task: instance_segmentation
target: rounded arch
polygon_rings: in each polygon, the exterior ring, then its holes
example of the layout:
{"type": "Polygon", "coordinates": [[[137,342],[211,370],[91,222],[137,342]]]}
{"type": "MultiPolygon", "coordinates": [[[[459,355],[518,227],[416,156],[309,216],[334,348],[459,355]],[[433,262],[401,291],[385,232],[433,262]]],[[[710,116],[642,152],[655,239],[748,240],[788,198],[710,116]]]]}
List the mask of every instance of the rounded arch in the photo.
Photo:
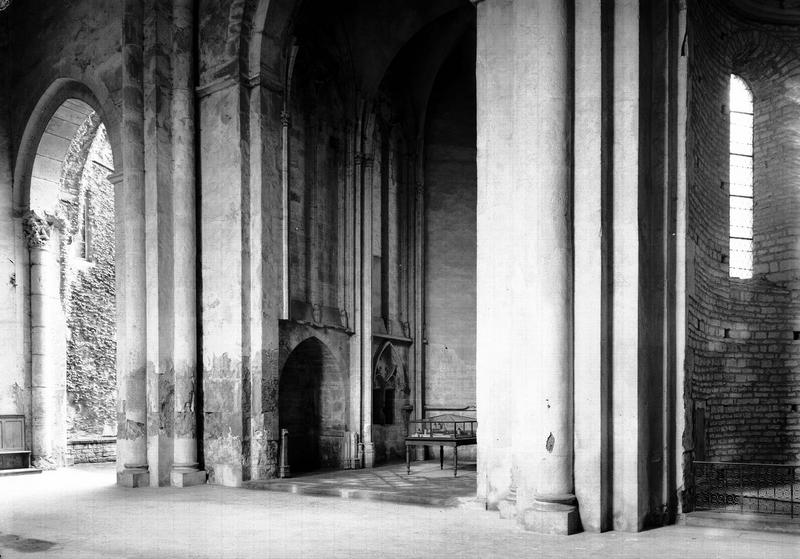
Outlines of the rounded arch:
{"type": "Polygon", "coordinates": [[[284,81],[287,70],[286,66],[288,62],[287,50],[290,46],[289,36],[293,20],[302,0],[258,0],[255,6],[248,13],[242,14],[244,31],[239,37],[235,37],[239,42],[239,50],[244,71],[251,76],[258,74],[262,71],[268,71],[271,77],[284,81]]]}
{"type": "Polygon", "coordinates": [[[322,467],[340,467],[342,459],[342,448],[347,427],[349,389],[347,378],[329,347],[315,335],[305,339],[294,347],[281,368],[278,394],[279,428],[288,431],[288,448],[286,453],[291,471],[310,471],[322,467]]]}
{"type": "Polygon", "coordinates": [[[70,145],[57,141],[57,137],[73,137],[80,124],[76,124],[69,119],[65,119],[64,127],[75,129],[58,131],[53,119],[60,111],[78,114],[84,113],[87,118],[91,112],[96,112],[106,126],[111,146],[115,169],[121,169],[121,159],[118,140],[118,130],[115,121],[107,118],[107,112],[98,98],[87,85],[79,81],[67,78],[60,78],[51,84],[37,102],[25,127],[17,153],[14,170],[14,207],[16,212],[20,213],[30,209],[31,188],[35,165],[40,146],[50,134],[53,140],[51,157],[63,163],[70,145]]]}
{"type": "Polygon", "coordinates": [[[762,80],[778,80],[793,76],[800,76],[800,58],[797,51],[790,45],[777,37],[755,30],[748,30],[732,34],[727,40],[728,67],[731,73],[743,78],[753,92],[753,85],[762,80]],[[778,61],[791,61],[788,63],[782,63],[778,61]]]}

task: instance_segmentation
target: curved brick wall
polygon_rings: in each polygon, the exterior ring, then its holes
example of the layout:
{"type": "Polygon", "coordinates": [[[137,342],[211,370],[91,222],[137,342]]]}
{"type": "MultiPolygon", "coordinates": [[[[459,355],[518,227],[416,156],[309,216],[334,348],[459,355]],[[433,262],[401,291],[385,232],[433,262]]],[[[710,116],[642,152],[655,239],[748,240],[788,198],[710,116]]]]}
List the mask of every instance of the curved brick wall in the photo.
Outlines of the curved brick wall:
{"type": "Polygon", "coordinates": [[[737,21],[722,15],[719,2],[694,2],[690,7],[690,76],[688,145],[687,338],[687,382],[685,389],[687,420],[685,450],[688,459],[704,457],[710,460],[780,462],[800,459],[800,432],[797,409],[800,386],[800,340],[794,340],[794,331],[800,330],[799,280],[800,276],[800,251],[797,222],[800,217],[800,145],[796,137],[800,128],[800,65],[793,47],[800,45],[796,28],[763,26],[737,21]],[[747,80],[753,92],[755,117],[754,178],[754,278],[746,280],[728,278],[728,79],[732,71],[747,80]]]}

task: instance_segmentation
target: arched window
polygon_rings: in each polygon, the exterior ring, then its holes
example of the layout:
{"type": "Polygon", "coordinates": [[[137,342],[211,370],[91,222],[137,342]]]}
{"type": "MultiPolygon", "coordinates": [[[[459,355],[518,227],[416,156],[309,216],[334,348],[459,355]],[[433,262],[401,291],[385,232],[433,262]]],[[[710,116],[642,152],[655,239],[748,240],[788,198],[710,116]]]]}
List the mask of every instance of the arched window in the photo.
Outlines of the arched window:
{"type": "Polygon", "coordinates": [[[730,128],[729,202],[730,214],[729,273],[730,277],[747,279],[753,276],[753,97],[747,85],[739,76],[730,75],[730,100],[729,104],[730,128]]]}

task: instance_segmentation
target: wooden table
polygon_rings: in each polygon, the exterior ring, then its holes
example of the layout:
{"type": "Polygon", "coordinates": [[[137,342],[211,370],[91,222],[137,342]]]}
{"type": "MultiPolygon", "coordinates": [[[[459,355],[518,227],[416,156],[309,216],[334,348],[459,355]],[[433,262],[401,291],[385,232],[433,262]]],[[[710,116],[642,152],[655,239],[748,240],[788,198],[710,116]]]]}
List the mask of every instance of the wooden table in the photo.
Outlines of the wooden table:
{"type": "Polygon", "coordinates": [[[410,474],[410,448],[413,446],[434,446],[438,445],[440,448],[440,469],[443,469],[443,449],[445,446],[454,448],[454,477],[457,477],[458,459],[458,453],[457,448],[460,446],[473,445],[477,444],[477,436],[464,437],[432,436],[413,436],[405,438],[406,453],[407,473],[410,474]]]}

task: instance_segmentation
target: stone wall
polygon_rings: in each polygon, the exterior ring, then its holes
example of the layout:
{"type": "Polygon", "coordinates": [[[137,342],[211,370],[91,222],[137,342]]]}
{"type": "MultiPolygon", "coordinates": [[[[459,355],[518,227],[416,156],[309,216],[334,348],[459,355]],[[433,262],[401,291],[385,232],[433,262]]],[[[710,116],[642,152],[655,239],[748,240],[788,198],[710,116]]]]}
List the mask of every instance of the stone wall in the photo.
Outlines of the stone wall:
{"type": "Polygon", "coordinates": [[[105,434],[116,432],[116,379],[114,225],[114,191],[106,176],[114,169],[105,126],[98,127],[98,118],[93,126],[82,129],[88,138],[75,138],[73,145],[86,143],[86,150],[67,157],[62,188],[63,193],[61,207],[67,218],[70,234],[63,237],[62,256],[62,302],[64,306],[69,338],[67,345],[67,399],[69,411],[68,437],[105,434]]]}
{"type": "Polygon", "coordinates": [[[444,64],[435,84],[429,106],[426,136],[425,165],[425,241],[425,400],[426,408],[462,408],[475,405],[476,295],[476,201],[477,197],[474,50],[474,34],[468,33],[444,64]]]}
{"type": "Polygon", "coordinates": [[[341,217],[340,205],[344,198],[344,171],[347,140],[345,133],[346,120],[343,102],[336,88],[329,87],[337,73],[335,63],[330,60],[328,68],[315,56],[316,51],[312,50],[301,53],[294,79],[294,95],[290,118],[291,126],[289,161],[290,190],[289,195],[289,295],[292,302],[292,319],[339,324],[341,261],[340,256],[343,240],[339,225],[341,217]],[[316,307],[316,318],[310,311],[316,307]]]}
{"type": "Polygon", "coordinates": [[[116,460],[116,440],[113,438],[78,438],[68,441],[67,446],[67,464],[93,463],[112,462],[116,460]]]}
{"type": "Polygon", "coordinates": [[[687,425],[684,448],[688,458],[731,461],[778,462],[798,460],[800,441],[797,407],[800,378],[800,346],[795,339],[800,301],[797,285],[800,257],[796,221],[800,207],[797,185],[800,172],[800,151],[791,140],[800,125],[800,109],[794,93],[800,78],[797,55],[790,48],[797,45],[796,28],[759,26],[722,17],[719,2],[696,3],[690,8],[690,79],[688,144],[687,337],[687,383],[685,390],[687,425]],[[754,275],[752,279],[730,279],[728,271],[728,141],[728,83],[731,72],[743,77],[754,93],[755,128],[754,133],[754,275]]]}

